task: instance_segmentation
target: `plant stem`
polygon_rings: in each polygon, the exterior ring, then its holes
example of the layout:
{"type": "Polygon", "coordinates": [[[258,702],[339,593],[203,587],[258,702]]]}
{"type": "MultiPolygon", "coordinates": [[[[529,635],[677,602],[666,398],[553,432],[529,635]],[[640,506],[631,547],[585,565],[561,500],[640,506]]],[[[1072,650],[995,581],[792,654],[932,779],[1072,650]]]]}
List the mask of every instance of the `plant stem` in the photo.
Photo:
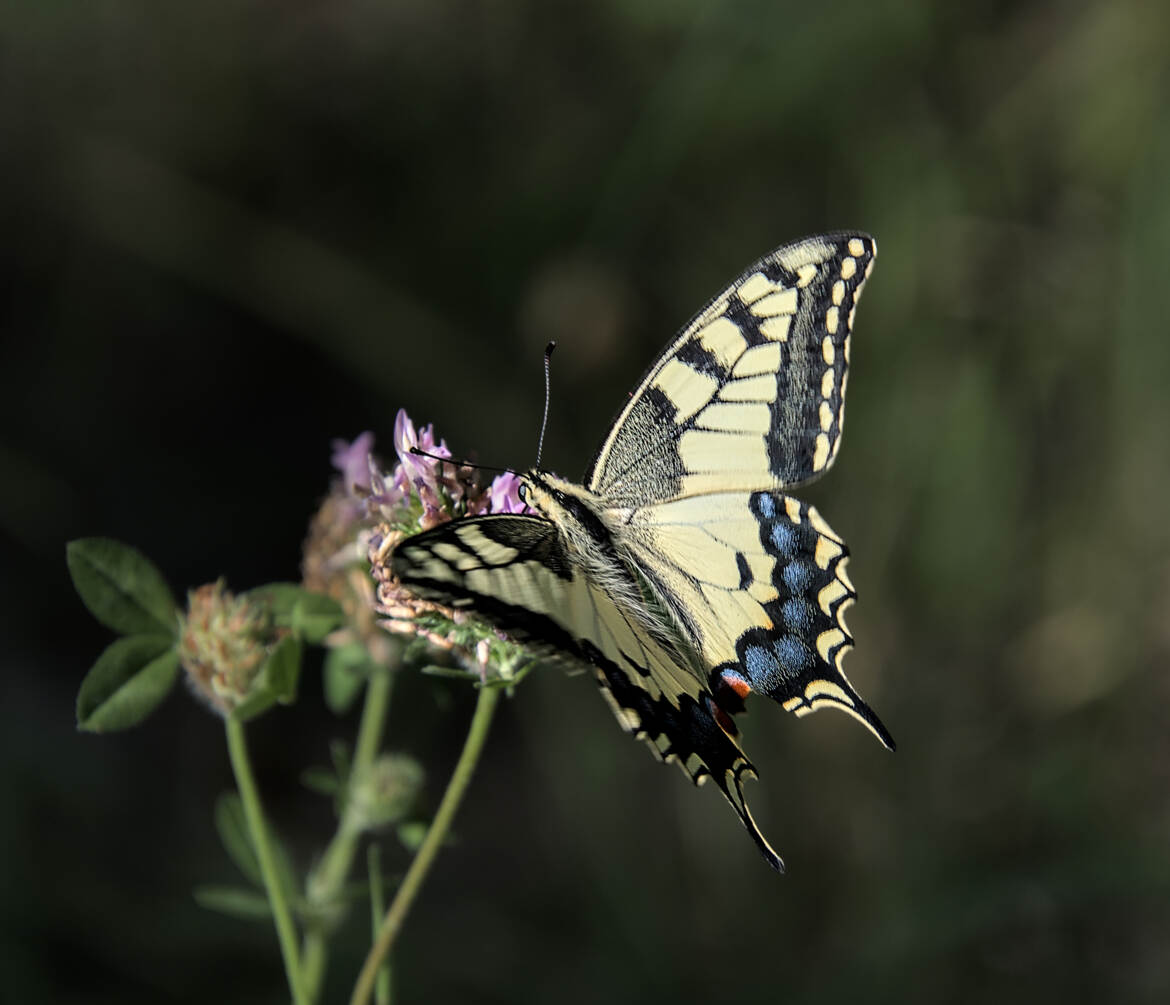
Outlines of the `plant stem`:
{"type": "MultiPolygon", "coordinates": [[[[320,908],[327,915],[330,911],[348,877],[361,835],[360,831],[346,825],[344,807],[339,827],[307,882],[307,897],[311,908],[320,908]]],[[[380,669],[371,673],[366,690],[361,720],[355,743],[355,753],[350,769],[350,778],[357,777],[369,768],[380,750],[395,673],[385,669],[380,669]]],[[[303,970],[305,982],[311,1000],[317,1001],[327,965],[327,937],[334,924],[324,919],[307,926],[303,949],[303,970]]]]}
{"type": "Polygon", "coordinates": [[[432,823],[385,916],[360,973],[350,1000],[350,1005],[367,1005],[381,963],[387,957],[405,918],[449,829],[480,756],[499,697],[499,688],[480,687],[474,715],[459,759],[432,823]]]}
{"type": "MultiPolygon", "coordinates": [[[[367,855],[370,891],[371,925],[371,936],[376,937],[379,923],[384,910],[383,883],[381,864],[381,850],[378,844],[374,843],[369,846],[367,855]]],[[[374,994],[376,1005],[391,1005],[391,973],[389,956],[379,969],[374,994]]]]}
{"type": "Polygon", "coordinates": [[[354,767],[368,767],[374,760],[381,746],[384,725],[387,715],[390,695],[395,675],[391,670],[380,669],[371,673],[364,704],[361,722],[355,743],[354,767]]]}
{"type": "Polygon", "coordinates": [[[303,988],[297,948],[296,929],[277,874],[262,807],[248,757],[243,724],[229,716],[225,722],[228,749],[239,792],[275,923],[290,991],[295,1005],[308,1005],[309,1000],[303,988]]]}

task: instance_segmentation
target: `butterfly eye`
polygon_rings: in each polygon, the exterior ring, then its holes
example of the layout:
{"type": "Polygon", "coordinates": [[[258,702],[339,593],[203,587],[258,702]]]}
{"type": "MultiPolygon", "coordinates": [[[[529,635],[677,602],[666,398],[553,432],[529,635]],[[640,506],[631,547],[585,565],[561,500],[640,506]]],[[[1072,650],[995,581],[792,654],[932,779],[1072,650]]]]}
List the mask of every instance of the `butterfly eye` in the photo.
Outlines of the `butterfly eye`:
{"type": "Polygon", "coordinates": [[[519,499],[523,502],[527,503],[527,488],[526,484],[522,482],[518,487],[517,492],[519,499]]]}

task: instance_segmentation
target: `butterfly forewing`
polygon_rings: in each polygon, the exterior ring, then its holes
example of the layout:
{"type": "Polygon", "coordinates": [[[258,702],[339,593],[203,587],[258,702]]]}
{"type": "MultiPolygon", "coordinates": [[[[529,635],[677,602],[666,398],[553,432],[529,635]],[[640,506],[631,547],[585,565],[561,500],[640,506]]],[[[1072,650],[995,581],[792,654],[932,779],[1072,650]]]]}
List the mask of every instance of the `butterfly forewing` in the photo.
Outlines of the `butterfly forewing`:
{"type": "Polygon", "coordinates": [[[853,312],[877,251],[869,235],[842,233],[810,238],[784,246],[753,265],[697,315],[652,366],[615,423],[586,476],[586,485],[616,509],[709,492],[752,491],[797,485],[818,476],[833,463],[840,443],[853,312]]]}

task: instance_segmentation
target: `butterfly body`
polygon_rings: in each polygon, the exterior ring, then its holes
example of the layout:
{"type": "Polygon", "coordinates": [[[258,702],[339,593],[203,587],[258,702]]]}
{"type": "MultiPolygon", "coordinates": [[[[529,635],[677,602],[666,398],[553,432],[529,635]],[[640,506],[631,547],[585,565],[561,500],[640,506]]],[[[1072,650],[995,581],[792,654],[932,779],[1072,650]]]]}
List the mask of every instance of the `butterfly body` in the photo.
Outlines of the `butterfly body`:
{"type": "Polygon", "coordinates": [[[581,485],[538,470],[523,475],[523,498],[533,513],[460,519],[404,541],[395,552],[394,570],[404,585],[421,595],[474,613],[541,651],[593,670],[621,725],[648,742],[659,759],[676,761],[696,784],[713,777],[770,864],[782,870],[782,862],[753,821],[742,793],[742,778],[757,773],[741,749],[733,719],[749,693],[765,693],[799,716],[826,706],[847,711],[892,749],[891,736],[845,678],[840,664],[852,641],[841,615],[855,595],[845,570],[849,551],[817,511],[783,491],[819,476],[832,462],[839,446],[853,309],[874,257],[873,240],[864,235],[838,233],[794,242],[759,261],[704,308],[656,360],[616,420],[581,485]]]}

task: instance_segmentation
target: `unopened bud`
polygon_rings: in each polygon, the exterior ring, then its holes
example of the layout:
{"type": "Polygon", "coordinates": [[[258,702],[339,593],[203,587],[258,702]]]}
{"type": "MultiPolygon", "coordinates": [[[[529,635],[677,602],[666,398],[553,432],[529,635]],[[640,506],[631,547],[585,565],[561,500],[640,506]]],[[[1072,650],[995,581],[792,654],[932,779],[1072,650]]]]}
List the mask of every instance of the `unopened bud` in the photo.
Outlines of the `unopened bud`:
{"type": "Polygon", "coordinates": [[[379,757],[365,770],[351,779],[350,797],[346,812],[349,824],[359,830],[371,830],[396,822],[408,813],[423,784],[424,772],[418,762],[408,756],[387,754],[379,757]]]}

